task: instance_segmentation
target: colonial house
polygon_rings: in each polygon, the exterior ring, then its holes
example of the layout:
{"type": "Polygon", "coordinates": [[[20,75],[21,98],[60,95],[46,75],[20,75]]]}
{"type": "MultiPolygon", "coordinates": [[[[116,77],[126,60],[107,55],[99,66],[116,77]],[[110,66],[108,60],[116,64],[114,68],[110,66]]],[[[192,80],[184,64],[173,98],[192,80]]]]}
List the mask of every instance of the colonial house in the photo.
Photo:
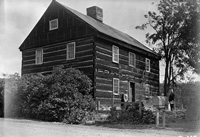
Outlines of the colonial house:
{"type": "Polygon", "coordinates": [[[95,100],[99,102],[100,105],[110,107],[118,104],[121,100],[122,95],[128,95],[128,102],[134,102],[138,99],[140,95],[149,95],[153,96],[159,94],[159,61],[160,57],[153,51],[130,36],[114,28],[103,23],[103,10],[96,6],[87,8],[87,16],[54,0],[51,3],[38,22],[23,42],[19,48],[22,53],[22,75],[35,73],[50,74],[55,66],[62,65],[66,68],[71,67],[78,69],[90,77],[93,83],[93,95],[95,100]]]}

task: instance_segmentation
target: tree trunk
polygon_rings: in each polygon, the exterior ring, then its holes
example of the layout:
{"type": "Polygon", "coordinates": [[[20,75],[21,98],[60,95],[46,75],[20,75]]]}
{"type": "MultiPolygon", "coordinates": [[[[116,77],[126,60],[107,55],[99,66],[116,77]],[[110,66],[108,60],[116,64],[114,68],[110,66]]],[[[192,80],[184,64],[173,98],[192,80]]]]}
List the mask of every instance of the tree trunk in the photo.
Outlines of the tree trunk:
{"type": "MultiPolygon", "coordinates": [[[[171,82],[172,73],[173,69],[172,65],[172,61],[170,60],[169,64],[168,68],[169,66],[168,70],[169,68],[168,77],[168,81],[167,85],[168,89],[169,89],[171,82]]],[[[167,91],[167,93],[168,93],[168,92],[167,91]]]]}
{"type": "Polygon", "coordinates": [[[169,66],[169,61],[170,60],[166,59],[165,73],[164,82],[164,96],[167,96],[168,88],[168,80],[169,66]]]}

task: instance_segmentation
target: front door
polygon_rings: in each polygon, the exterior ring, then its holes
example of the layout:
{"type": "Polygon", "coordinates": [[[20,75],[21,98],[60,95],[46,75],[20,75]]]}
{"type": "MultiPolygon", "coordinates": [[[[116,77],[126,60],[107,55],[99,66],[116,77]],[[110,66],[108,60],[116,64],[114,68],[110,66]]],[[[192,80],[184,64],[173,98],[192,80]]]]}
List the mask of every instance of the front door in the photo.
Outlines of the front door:
{"type": "Polygon", "coordinates": [[[135,102],[135,84],[136,83],[130,82],[129,95],[129,101],[131,102],[135,102]]]}

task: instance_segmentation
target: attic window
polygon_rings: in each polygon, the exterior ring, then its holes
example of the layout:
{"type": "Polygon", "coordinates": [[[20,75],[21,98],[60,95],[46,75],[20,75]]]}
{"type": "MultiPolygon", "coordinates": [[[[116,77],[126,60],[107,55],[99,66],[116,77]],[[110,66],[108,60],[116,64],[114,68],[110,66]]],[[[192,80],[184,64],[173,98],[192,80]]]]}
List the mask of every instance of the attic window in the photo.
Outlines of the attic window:
{"type": "Polygon", "coordinates": [[[55,20],[50,20],[49,23],[49,30],[53,30],[58,29],[58,19],[53,19],[55,20]]]}

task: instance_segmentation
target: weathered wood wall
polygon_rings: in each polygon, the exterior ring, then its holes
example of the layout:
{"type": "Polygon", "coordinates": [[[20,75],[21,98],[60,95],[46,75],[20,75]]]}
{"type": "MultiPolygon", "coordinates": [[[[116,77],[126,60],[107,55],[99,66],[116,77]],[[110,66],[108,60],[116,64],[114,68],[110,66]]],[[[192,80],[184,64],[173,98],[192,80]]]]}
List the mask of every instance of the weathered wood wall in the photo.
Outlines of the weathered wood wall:
{"type": "Polygon", "coordinates": [[[93,82],[95,99],[106,105],[111,107],[114,102],[120,102],[122,93],[127,93],[129,89],[129,82],[135,83],[136,100],[139,96],[139,95],[144,93],[143,83],[148,84],[153,95],[157,94],[159,89],[159,59],[154,57],[150,53],[110,37],[97,32],[96,30],[73,14],[58,4],[53,4],[49,6],[49,7],[21,46],[20,49],[22,52],[22,74],[39,73],[47,74],[52,72],[54,66],[60,65],[64,65],[65,68],[71,67],[76,68],[82,71],[91,78],[93,82]],[[66,60],[66,44],[71,42],[76,42],[76,51],[74,60],[66,60]],[[43,49],[43,64],[39,65],[35,65],[35,50],[42,47],[43,49]],[[112,63],[112,45],[119,46],[119,63],[112,63]],[[113,95],[113,78],[119,78],[120,82],[120,95],[113,95]],[[136,53],[136,67],[129,67],[129,52],[136,53]],[[49,21],[58,18],[58,29],[53,30],[49,32],[49,21]],[[144,74],[145,66],[145,59],[146,57],[150,59],[151,71],[144,74]],[[142,81],[143,77],[145,80],[142,81]]]}
{"type": "Polygon", "coordinates": [[[159,91],[159,60],[156,60],[143,54],[137,52],[133,50],[125,48],[124,46],[118,45],[114,43],[99,39],[99,40],[95,41],[96,51],[95,68],[96,93],[95,91],[96,99],[101,102],[99,103],[105,105],[106,105],[111,108],[113,101],[112,97],[114,97],[114,102],[120,102],[121,100],[121,94],[123,93],[127,93],[129,89],[129,82],[135,83],[135,89],[136,101],[139,97],[139,95],[144,94],[144,83],[149,84],[152,95],[156,95],[159,91]],[[112,45],[118,46],[119,48],[119,63],[113,63],[112,60],[112,45]],[[118,95],[113,95],[113,78],[119,78],[120,82],[120,94],[118,95]],[[136,57],[136,67],[130,67],[129,64],[129,52],[135,53],[136,57]],[[151,67],[150,72],[146,72],[143,76],[145,69],[145,59],[146,57],[150,59],[150,65],[151,67]],[[145,78],[145,83],[144,80],[142,82],[142,78],[145,78]]]}
{"type": "Polygon", "coordinates": [[[96,30],[80,19],[73,14],[71,13],[61,6],[57,4],[53,4],[49,6],[49,7],[40,19],[31,32],[22,44],[20,50],[26,49],[35,48],[39,47],[56,43],[59,43],[64,41],[68,41],[85,37],[90,36],[96,33],[96,30]],[[53,30],[49,31],[49,21],[54,19],[58,19],[58,29],[53,30]]]}
{"type": "Polygon", "coordinates": [[[22,52],[22,75],[26,74],[35,73],[40,73],[47,74],[52,72],[54,66],[60,65],[64,65],[65,68],[71,67],[76,68],[82,71],[89,76],[92,80],[94,79],[93,74],[94,56],[93,35],[96,34],[96,30],[89,25],[67,10],[64,7],[54,3],[50,5],[46,11],[35,26],[28,36],[22,44],[20,48],[22,52]],[[66,60],[66,44],[71,42],[76,42],[76,51],[75,56],[76,56],[74,60],[66,60]],[[39,48],[43,48],[43,64],[39,65],[35,65],[35,50],[39,48]],[[58,29],[53,30],[49,31],[49,21],[54,19],[58,19],[58,29]]]}
{"type": "Polygon", "coordinates": [[[93,72],[94,52],[93,39],[91,36],[90,38],[78,39],[79,40],[69,41],[70,42],[75,42],[76,44],[76,48],[75,59],[73,60],[66,60],[66,44],[69,42],[64,42],[51,45],[47,45],[43,47],[43,64],[37,65],[35,63],[35,49],[24,50],[22,53],[22,74],[39,73],[47,74],[48,73],[52,71],[54,66],[60,65],[64,65],[65,69],[71,67],[76,68],[82,71],[86,74],[91,78],[93,79],[93,72]]]}

